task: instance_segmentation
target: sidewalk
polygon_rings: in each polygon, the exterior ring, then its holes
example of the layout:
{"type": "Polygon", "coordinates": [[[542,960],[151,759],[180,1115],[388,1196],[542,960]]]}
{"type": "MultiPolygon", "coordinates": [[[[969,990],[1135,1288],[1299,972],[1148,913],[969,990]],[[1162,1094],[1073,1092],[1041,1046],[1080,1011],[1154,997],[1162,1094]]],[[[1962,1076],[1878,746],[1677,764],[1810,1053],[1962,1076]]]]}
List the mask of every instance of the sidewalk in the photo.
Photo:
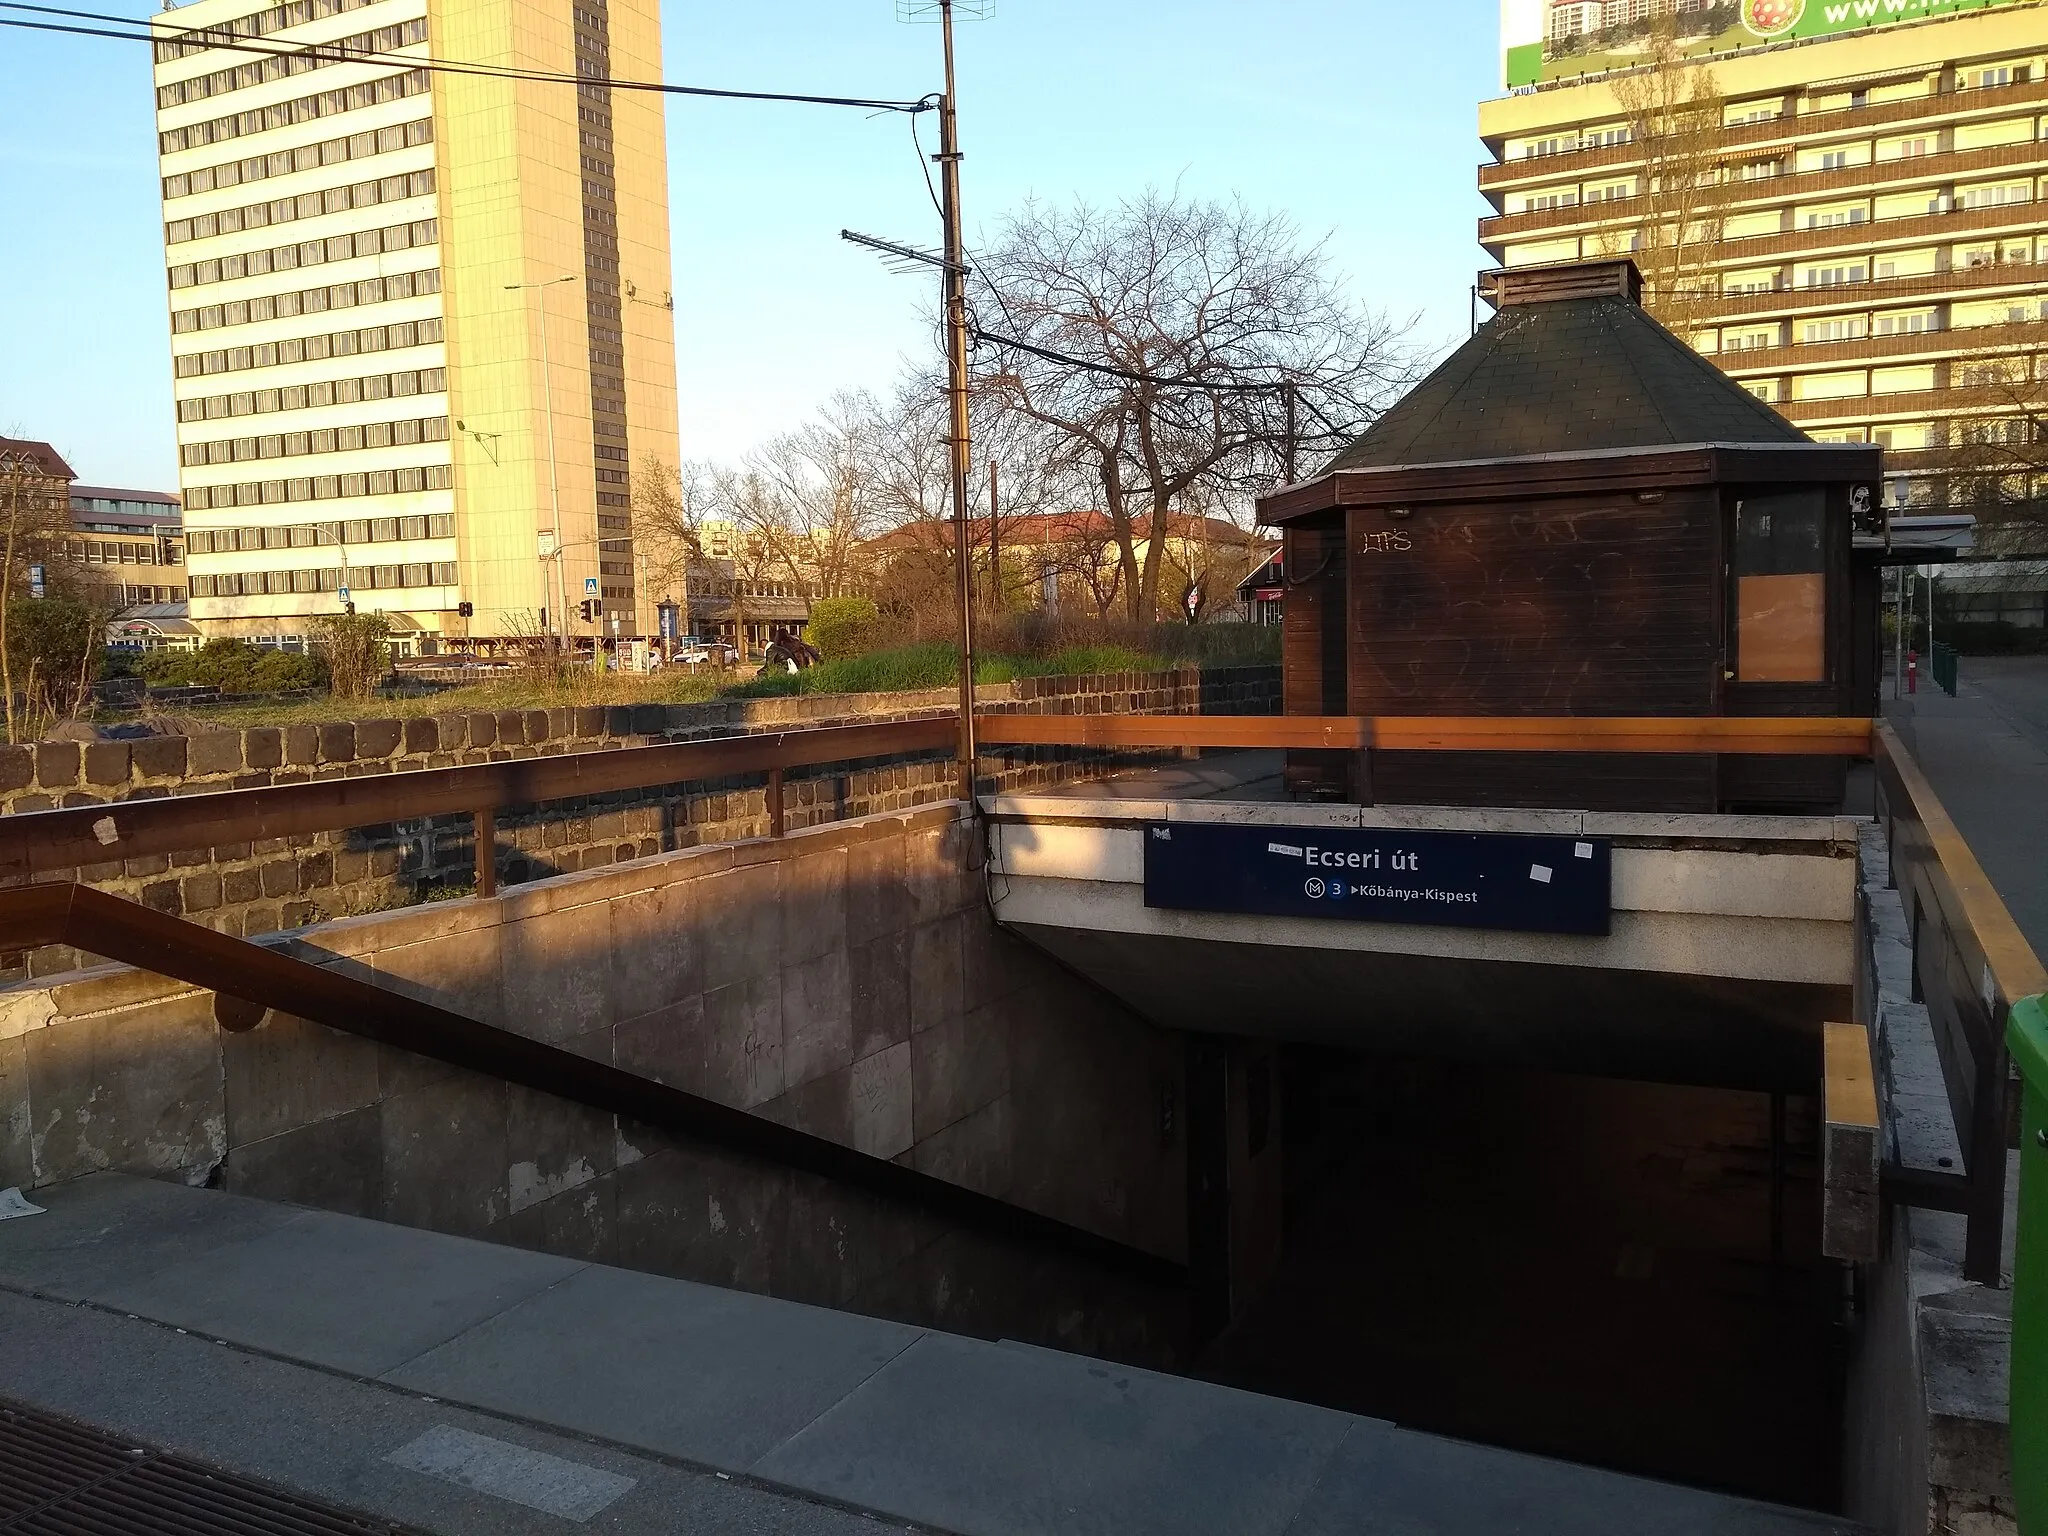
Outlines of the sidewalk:
{"type": "Polygon", "coordinates": [[[2048,956],[2048,657],[1964,658],[1960,662],[1960,694],[1952,700],[1923,675],[1918,694],[1885,703],[1885,709],[2035,951],[2048,956]]]}
{"type": "Polygon", "coordinates": [[[978,1340],[396,1226],[105,1173],[36,1193],[48,1212],[0,1222],[0,1393],[268,1482],[439,1533],[654,1532],[854,1534],[881,1518],[966,1536],[1496,1536],[1840,1536],[1857,1528],[1839,1519],[1411,1432],[1381,1421],[1031,1347],[978,1340]]]}

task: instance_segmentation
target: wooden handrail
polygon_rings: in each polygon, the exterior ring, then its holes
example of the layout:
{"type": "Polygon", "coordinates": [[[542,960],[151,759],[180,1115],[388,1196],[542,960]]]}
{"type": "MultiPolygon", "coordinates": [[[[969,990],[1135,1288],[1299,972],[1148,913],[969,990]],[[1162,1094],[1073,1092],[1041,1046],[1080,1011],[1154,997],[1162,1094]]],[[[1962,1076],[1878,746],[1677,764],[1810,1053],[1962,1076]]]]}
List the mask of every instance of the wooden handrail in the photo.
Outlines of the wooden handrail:
{"type": "Polygon", "coordinates": [[[1889,722],[1878,722],[1874,732],[1877,759],[1890,813],[1896,821],[1902,811],[1924,831],[1944,926],[1969,937],[1983,968],[1976,977],[1986,1007],[2001,1021],[2015,1001],[2048,991],[2048,973],[1966,841],[1954,824],[1923,773],[1889,722]]]}
{"type": "Polygon", "coordinates": [[[1860,717],[1664,717],[1188,716],[995,714],[981,716],[976,732],[983,745],[1059,745],[1138,748],[1184,747],[1436,751],[1483,751],[1676,754],[1709,753],[1866,756],[1871,752],[1871,721],[1860,717]]]}
{"type": "Polygon", "coordinates": [[[1879,722],[1874,733],[1881,814],[1887,825],[1893,883],[1900,889],[1911,934],[1916,995],[1928,1004],[1965,1167],[1960,1204],[1967,1221],[1963,1269],[1966,1279],[1996,1286],[2002,1279],[2010,1065],[2002,1030],[2013,1003],[2048,989],[2048,974],[1919,767],[1889,723],[1879,722]]]}
{"type": "Polygon", "coordinates": [[[1197,748],[1289,748],[1354,750],[1369,744],[1370,721],[1355,717],[1134,715],[1120,714],[978,714],[976,736],[982,747],[1050,745],[1132,749],[1197,748]]]}
{"type": "Polygon", "coordinates": [[[227,1028],[255,1028],[267,1008],[639,1122],[669,1134],[708,1143],[921,1207],[956,1222],[1011,1239],[1051,1244],[1166,1286],[1186,1285],[1184,1265],[882,1158],[383,988],[259,943],[230,937],[74,882],[0,892],[0,947],[72,944],[100,956],[216,992],[216,1018],[227,1028]]]}

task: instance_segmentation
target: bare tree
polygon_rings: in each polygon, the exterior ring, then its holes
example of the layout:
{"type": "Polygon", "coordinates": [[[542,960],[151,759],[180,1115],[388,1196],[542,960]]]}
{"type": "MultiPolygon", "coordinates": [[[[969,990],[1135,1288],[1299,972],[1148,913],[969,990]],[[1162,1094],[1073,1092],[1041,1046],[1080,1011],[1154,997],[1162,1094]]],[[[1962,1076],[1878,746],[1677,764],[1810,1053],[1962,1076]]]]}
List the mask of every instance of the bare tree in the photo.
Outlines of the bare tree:
{"type": "Polygon", "coordinates": [[[778,585],[800,586],[805,579],[794,555],[796,540],[789,501],[756,463],[741,467],[719,467],[711,471],[708,498],[710,513],[701,527],[703,559],[693,570],[691,586],[705,595],[728,598],[736,645],[746,654],[748,628],[768,592],[778,585]]]}
{"type": "Polygon", "coordinates": [[[689,571],[693,563],[702,562],[701,525],[707,508],[712,472],[708,466],[693,462],[673,464],[653,454],[644,455],[632,486],[632,523],[643,583],[687,607],[689,571]]]}
{"type": "Polygon", "coordinates": [[[1063,211],[1032,202],[1003,223],[975,262],[977,326],[1017,344],[984,337],[974,387],[987,405],[1040,428],[1045,459],[1084,478],[1115,539],[1120,588],[1129,618],[1149,622],[1158,611],[1168,519],[1197,488],[1226,492],[1270,480],[1289,450],[1288,395],[1293,394],[1296,446],[1323,452],[1371,418],[1414,372],[1406,327],[1344,300],[1320,244],[1303,244],[1290,221],[1234,203],[1206,202],[1153,192],[1105,211],[1078,203],[1063,211]]]}
{"type": "Polygon", "coordinates": [[[1631,254],[1643,274],[1646,306],[1671,329],[1689,340],[1716,298],[1713,267],[1737,180],[1724,161],[1727,148],[1726,102],[1711,69],[1686,59],[1674,14],[1667,8],[1651,22],[1643,65],[1614,76],[1611,88],[1642,158],[1634,200],[1637,216],[1625,230],[1601,235],[1608,254],[1631,254]]]}
{"type": "Polygon", "coordinates": [[[2048,353],[2030,349],[1956,364],[1947,413],[1935,430],[1936,440],[1927,450],[1887,456],[1890,464],[1922,471],[1930,482],[1931,499],[1977,516],[1976,549],[1980,557],[2039,558],[2048,552],[2048,353]]]}
{"type": "Polygon", "coordinates": [[[888,428],[880,405],[866,392],[847,392],[834,396],[809,423],[773,439],[748,460],[749,469],[759,476],[777,508],[772,535],[791,577],[825,595],[845,595],[859,588],[865,569],[867,540],[883,527],[890,499],[881,442],[888,428]]]}
{"type": "Polygon", "coordinates": [[[1168,543],[1169,568],[1180,613],[1190,623],[1196,623],[1235,598],[1237,588],[1264,560],[1264,546],[1231,513],[1232,508],[1220,501],[1209,505],[1199,496],[1191,500],[1189,511],[1177,520],[1168,543]]]}

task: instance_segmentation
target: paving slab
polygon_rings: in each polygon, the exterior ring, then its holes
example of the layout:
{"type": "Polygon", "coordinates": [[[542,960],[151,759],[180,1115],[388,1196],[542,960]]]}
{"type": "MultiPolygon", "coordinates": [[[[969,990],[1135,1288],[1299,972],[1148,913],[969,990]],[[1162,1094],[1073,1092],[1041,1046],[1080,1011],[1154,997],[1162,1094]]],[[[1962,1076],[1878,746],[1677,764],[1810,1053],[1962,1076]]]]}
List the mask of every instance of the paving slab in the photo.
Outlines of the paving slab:
{"type": "Polygon", "coordinates": [[[746,1468],[837,1403],[923,1336],[917,1328],[663,1277],[593,1266],[385,1375],[392,1384],[531,1420],[546,1421],[701,1465],[746,1468]]]}
{"type": "Polygon", "coordinates": [[[1430,1435],[1381,1427],[1367,1420],[1333,1454],[1313,1492],[1286,1528],[1286,1536],[1650,1536],[1858,1536],[1866,1529],[1846,1520],[1430,1435]]]}
{"type": "Polygon", "coordinates": [[[440,1422],[385,1456],[384,1461],[577,1523],[587,1522],[633,1489],[636,1478],[492,1436],[440,1422]]]}
{"type": "Polygon", "coordinates": [[[347,1216],[310,1212],[291,1222],[222,1250],[100,1288],[89,1298],[103,1305],[241,1345],[355,1375],[376,1376],[436,1346],[586,1267],[577,1261],[347,1216]]]}
{"type": "Polygon", "coordinates": [[[871,1536],[878,1526],[866,1516],[448,1404],[212,1342],[153,1323],[95,1309],[0,1292],[0,1395],[102,1427],[276,1486],[442,1536],[559,1536],[579,1530],[627,1536],[871,1536]],[[390,1457],[427,1436],[440,1443],[465,1435],[495,1443],[498,1469],[516,1468],[520,1450],[543,1458],[559,1489],[565,1466],[581,1469],[588,1485],[630,1479],[632,1486],[581,1525],[503,1495],[533,1489],[496,1478],[498,1493],[392,1462],[390,1457]]]}
{"type": "Polygon", "coordinates": [[[126,1282],[194,1258],[220,1253],[305,1218],[310,1213],[293,1206],[193,1192],[186,1198],[166,1195],[163,1181],[103,1172],[33,1192],[31,1199],[45,1212],[0,1222],[0,1285],[68,1301],[90,1300],[126,1282]]]}
{"type": "Polygon", "coordinates": [[[1207,1384],[1132,1371],[1089,1360],[930,1333],[813,1424],[749,1469],[762,1477],[894,1516],[977,1536],[1071,1533],[1249,1536],[1280,1532],[1313,1487],[1323,1464],[1358,1421],[1347,1415],[1207,1384]]]}

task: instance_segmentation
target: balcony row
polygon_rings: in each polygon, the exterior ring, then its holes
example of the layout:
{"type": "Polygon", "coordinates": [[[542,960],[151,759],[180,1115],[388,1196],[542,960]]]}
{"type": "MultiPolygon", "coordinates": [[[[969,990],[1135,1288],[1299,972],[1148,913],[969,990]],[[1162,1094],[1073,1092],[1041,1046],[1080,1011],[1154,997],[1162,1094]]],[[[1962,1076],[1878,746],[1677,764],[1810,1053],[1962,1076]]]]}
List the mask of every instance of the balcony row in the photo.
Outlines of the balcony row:
{"type": "Polygon", "coordinates": [[[1959,294],[1978,294],[1998,290],[2036,290],[2048,282],[2048,273],[2032,261],[1996,262],[1910,276],[1874,277],[1803,287],[1787,282],[1764,291],[1723,293],[1710,304],[1717,322],[1751,318],[1789,318],[1801,315],[1870,307],[1884,307],[1959,294]]]}
{"type": "MultiPolygon", "coordinates": [[[[1731,182],[1730,212],[1785,201],[1805,201],[1840,194],[1876,195],[1879,190],[1925,181],[1946,183],[1982,171],[2024,169],[2033,174],[2048,168],[2048,140],[2032,139],[2023,142],[1881,160],[1833,169],[1786,173],[1731,182]]],[[[1637,195],[1585,199],[1554,208],[1499,214],[1479,221],[1483,239],[1628,222],[1641,215],[1644,197],[1637,195]]],[[[1929,200],[1942,194],[1930,187],[1929,200]]]]}
{"type": "MultiPolygon", "coordinates": [[[[1848,135],[1883,126],[1988,114],[2048,101],[2048,79],[1986,88],[1946,91],[1924,97],[1827,111],[1784,115],[1759,122],[1727,126],[1721,142],[1728,152],[1807,145],[1834,134],[1848,135]]],[[[1634,165],[1642,162],[1641,146],[1633,141],[1599,147],[1497,161],[1479,167],[1479,186],[1483,192],[1634,165]]]]}
{"type": "MultiPolygon", "coordinates": [[[[2048,227],[2048,203],[2035,201],[1877,220],[1760,235],[1724,238],[1716,243],[1717,265],[1739,266],[1779,256],[1820,253],[1852,260],[1880,248],[1951,241],[1958,235],[2031,236],[2048,227]]],[[[1490,236],[1491,219],[1480,221],[1480,242],[1499,260],[1507,243],[1490,236]]],[[[1632,248],[1625,241],[1616,243],[1617,252],[1632,248]]],[[[1577,259],[1575,254],[1544,259],[1577,259]]]]}
{"type": "Polygon", "coordinates": [[[1889,335],[1865,335],[1828,340],[1803,340],[1737,347],[1724,345],[1710,356],[1724,372],[1736,375],[1810,368],[1835,362],[1862,363],[1908,358],[1929,361],[1981,356],[1994,349],[2036,346],[2048,341],[2048,313],[2037,318],[1995,326],[1933,329],[1889,335]]]}

